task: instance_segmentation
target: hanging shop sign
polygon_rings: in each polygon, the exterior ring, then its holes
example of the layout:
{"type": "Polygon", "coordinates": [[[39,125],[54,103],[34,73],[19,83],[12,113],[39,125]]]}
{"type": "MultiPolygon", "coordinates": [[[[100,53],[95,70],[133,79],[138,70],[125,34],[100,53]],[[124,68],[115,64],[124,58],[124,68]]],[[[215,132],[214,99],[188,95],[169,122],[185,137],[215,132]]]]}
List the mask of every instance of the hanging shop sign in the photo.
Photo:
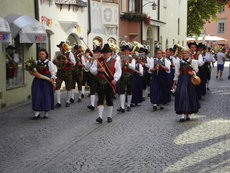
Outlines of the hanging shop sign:
{"type": "Polygon", "coordinates": [[[71,5],[81,7],[87,7],[87,3],[81,0],[55,0],[55,4],[60,5],[71,5]]]}

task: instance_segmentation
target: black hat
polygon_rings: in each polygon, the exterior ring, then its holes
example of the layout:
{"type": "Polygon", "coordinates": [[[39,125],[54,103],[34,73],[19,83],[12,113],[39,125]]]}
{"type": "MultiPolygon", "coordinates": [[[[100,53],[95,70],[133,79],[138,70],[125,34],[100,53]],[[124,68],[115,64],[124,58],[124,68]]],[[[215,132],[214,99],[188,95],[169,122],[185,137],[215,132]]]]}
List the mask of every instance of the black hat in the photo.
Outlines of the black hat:
{"type": "Polygon", "coordinates": [[[137,51],[140,52],[146,52],[147,48],[146,50],[144,47],[142,47],[137,51]]]}
{"type": "Polygon", "coordinates": [[[102,51],[100,46],[96,46],[97,47],[93,50],[94,54],[96,52],[101,52],[102,51]]]}
{"type": "Polygon", "coordinates": [[[110,48],[109,44],[105,44],[101,51],[101,53],[105,53],[112,52],[111,48],[110,48]]]}
{"type": "Polygon", "coordinates": [[[193,45],[197,46],[196,42],[190,42],[188,45],[189,48],[193,45]]]}
{"type": "Polygon", "coordinates": [[[130,49],[129,45],[123,45],[121,48],[122,51],[126,50],[130,50],[130,49]]]}
{"type": "Polygon", "coordinates": [[[58,44],[60,45],[55,45],[60,48],[61,45],[62,47],[62,44],[66,42],[62,41],[58,44]]]}
{"type": "Polygon", "coordinates": [[[72,48],[74,49],[78,49],[82,46],[76,45],[72,48]]]}
{"type": "Polygon", "coordinates": [[[204,44],[200,43],[197,45],[197,49],[198,48],[206,49],[206,46],[204,44]]]}
{"type": "Polygon", "coordinates": [[[175,52],[175,51],[173,48],[169,48],[169,49],[171,52],[175,52]]]}

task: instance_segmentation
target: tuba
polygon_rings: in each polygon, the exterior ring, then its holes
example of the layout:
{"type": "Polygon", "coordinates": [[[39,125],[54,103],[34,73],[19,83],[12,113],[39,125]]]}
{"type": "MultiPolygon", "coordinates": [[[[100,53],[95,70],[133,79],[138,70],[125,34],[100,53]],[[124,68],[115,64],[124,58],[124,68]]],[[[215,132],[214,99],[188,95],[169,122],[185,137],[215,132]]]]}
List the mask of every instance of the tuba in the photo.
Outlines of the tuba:
{"type": "Polygon", "coordinates": [[[176,44],[175,46],[174,44],[175,54],[174,52],[174,57],[180,57],[181,55],[181,53],[184,48],[184,47],[178,44],[176,44]]]}

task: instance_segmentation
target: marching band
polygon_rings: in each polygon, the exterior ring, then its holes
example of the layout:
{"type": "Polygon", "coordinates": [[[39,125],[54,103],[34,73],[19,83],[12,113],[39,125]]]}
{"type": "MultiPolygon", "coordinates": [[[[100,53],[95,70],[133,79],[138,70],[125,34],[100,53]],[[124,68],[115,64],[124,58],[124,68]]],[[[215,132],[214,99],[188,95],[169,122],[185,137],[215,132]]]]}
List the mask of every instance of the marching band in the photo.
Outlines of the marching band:
{"type": "MultiPolygon", "coordinates": [[[[189,43],[187,48],[177,45],[173,48],[167,49],[164,53],[161,49],[156,49],[155,56],[151,57],[147,48],[136,42],[130,43],[123,42],[118,53],[119,48],[113,44],[105,44],[103,47],[97,46],[92,51],[88,48],[85,53],[80,45],[75,45],[71,53],[70,47],[67,43],[63,42],[56,46],[60,48],[60,53],[52,62],[44,58],[40,55],[41,59],[37,63],[36,67],[38,72],[45,73],[41,69],[45,65],[46,71],[49,77],[53,79],[53,87],[55,91],[57,99],[55,108],[61,108],[61,94],[60,90],[62,82],[65,81],[65,87],[67,91],[66,106],[67,107],[74,103],[74,97],[76,93],[76,83],[78,90],[78,103],[84,96],[84,92],[86,84],[90,87],[90,91],[89,95],[90,99],[90,104],[86,107],[92,111],[97,108],[98,114],[97,123],[103,123],[103,114],[105,106],[105,100],[109,111],[107,115],[107,122],[112,123],[113,104],[116,94],[119,94],[120,106],[117,111],[121,113],[130,112],[132,107],[138,106],[139,103],[149,101],[146,99],[150,96],[149,100],[153,107],[153,111],[164,109],[164,105],[171,102],[171,97],[175,96],[175,112],[180,115],[180,122],[182,122],[190,120],[190,115],[199,111],[200,106],[199,99],[206,94],[206,90],[209,90],[209,85],[211,70],[211,64],[216,61],[210,52],[210,48],[206,48],[204,44],[189,43]]],[[[35,76],[32,88],[33,102],[33,109],[35,112],[33,119],[38,119],[41,111],[46,111],[45,118],[49,118],[47,112],[54,108],[53,93],[52,85],[46,80],[47,86],[42,86],[47,88],[46,94],[38,101],[38,88],[43,79],[39,79],[35,76]]],[[[41,53],[46,53],[46,50],[42,50],[41,53]]]]}

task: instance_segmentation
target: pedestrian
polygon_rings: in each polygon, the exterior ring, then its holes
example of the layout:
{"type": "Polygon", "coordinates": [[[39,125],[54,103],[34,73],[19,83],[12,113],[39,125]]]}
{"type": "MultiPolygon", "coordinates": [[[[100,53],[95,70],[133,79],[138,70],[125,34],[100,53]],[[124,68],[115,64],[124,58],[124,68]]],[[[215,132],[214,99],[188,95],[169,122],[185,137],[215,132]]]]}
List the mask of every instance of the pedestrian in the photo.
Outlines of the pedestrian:
{"type": "Polygon", "coordinates": [[[184,122],[186,120],[190,120],[190,116],[189,115],[193,113],[197,113],[200,107],[199,100],[195,90],[195,88],[191,81],[192,76],[195,75],[198,71],[198,64],[196,60],[189,58],[189,50],[183,48],[182,53],[182,59],[176,64],[175,69],[174,85],[173,88],[176,88],[175,99],[175,108],[176,114],[177,114],[181,115],[180,122],[184,122]]]}
{"type": "Polygon", "coordinates": [[[51,78],[53,82],[51,83],[50,81],[43,79],[35,77],[32,83],[32,89],[31,87],[32,93],[32,108],[35,113],[33,119],[35,120],[39,118],[40,116],[40,112],[43,111],[45,112],[44,117],[44,118],[48,118],[48,111],[52,110],[54,107],[54,90],[56,86],[56,77],[57,69],[55,65],[50,61],[48,59],[48,53],[45,49],[41,49],[39,52],[39,59],[36,63],[36,68],[39,73],[47,77],[51,78]]]}
{"type": "Polygon", "coordinates": [[[149,71],[151,75],[150,86],[150,101],[153,105],[153,110],[156,111],[157,111],[157,106],[161,107],[160,108],[160,109],[164,109],[162,105],[163,104],[165,104],[168,100],[167,96],[166,98],[165,96],[165,92],[168,92],[164,89],[169,88],[167,87],[168,83],[168,78],[166,75],[167,72],[170,72],[170,61],[167,60],[163,58],[163,54],[162,50],[158,49],[156,52],[156,58],[152,59],[152,61],[150,61],[149,67],[149,71]]]}
{"type": "Polygon", "coordinates": [[[211,48],[209,47],[207,48],[206,49],[204,59],[205,63],[204,64],[206,70],[207,82],[206,84],[207,90],[211,90],[209,88],[209,82],[211,78],[211,75],[212,63],[215,63],[215,59],[211,52],[211,48]]]}
{"type": "Polygon", "coordinates": [[[121,64],[122,74],[119,82],[120,84],[119,89],[120,87],[120,108],[116,111],[124,113],[125,111],[125,103],[126,93],[127,95],[127,110],[128,112],[131,111],[132,90],[133,78],[133,71],[131,71],[135,69],[135,60],[130,53],[131,53],[129,45],[123,45],[121,48],[122,52],[121,59],[121,64]]]}
{"type": "Polygon", "coordinates": [[[225,53],[226,49],[224,47],[222,50],[218,52],[216,56],[217,56],[217,67],[216,78],[217,80],[219,75],[220,80],[222,80],[222,76],[224,68],[224,66],[226,58],[225,53]]]}
{"type": "Polygon", "coordinates": [[[66,102],[65,106],[68,107],[70,106],[71,93],[72,87],[71,89],[72,77],[72,69],[74,65],[75,67],[76,62],[75,58],[72,52],[70,52],[70,46],[66,43],[62,41],[57,47],[60,49],[60,53],[53,61],[55,65],[56,65],[58,69],[57,74],[57,78],[56,83],[57,81],[56,87],[56,91],[57,103],[55,106],[55,108],[59,108],[62,106],[61,103],[61,93],[60,91],[63,80],[65,82],[65,86],[67,91],[66,94],[66,102]]]}
{"type": "Polygon", "coordinates": [[[115,92],[112,86],[115,86],[121,75],[121,68],[120,61],[116,61],[118,60],[111,57],[111,55],[112,49],[111,51],[109,44],[105,44],[101,52],[102,52],[103,56],[100,58],[98,60],[102,66],[99,65],[97,61],[94,61],[92,68],[91,66],[91,71],[96,77],[97,75],[97,83],[98,103],[97,101],[98,107],[98,117],[95,122],[101,123],[103,122],[104,102],[106,99],[106,103],[109,109],[109,113],[107,115],[107,121],[108,123],[112,122],[113,102],[114,92],[115,92]],[[106,75],[111,74],[111,77],[106,75]],[[109,78],[110,80],[107,79],[109,78]]]}
{"type": "Polygon", "coordinates": [[[77,82],[78,92],[78,99],[77,101],[78,103],[81,102],[82,87],[83,77],[83,70],[82,57],[84,53],[81,46],[77,45],[75,45],[74,48],[74,55],[76,63],[75,67],[74,65],[72,71],[72,76],[71,87],[72,89],[70,102],[73,103],[74,103],[75,93],[76,84],[77,82]]]}

